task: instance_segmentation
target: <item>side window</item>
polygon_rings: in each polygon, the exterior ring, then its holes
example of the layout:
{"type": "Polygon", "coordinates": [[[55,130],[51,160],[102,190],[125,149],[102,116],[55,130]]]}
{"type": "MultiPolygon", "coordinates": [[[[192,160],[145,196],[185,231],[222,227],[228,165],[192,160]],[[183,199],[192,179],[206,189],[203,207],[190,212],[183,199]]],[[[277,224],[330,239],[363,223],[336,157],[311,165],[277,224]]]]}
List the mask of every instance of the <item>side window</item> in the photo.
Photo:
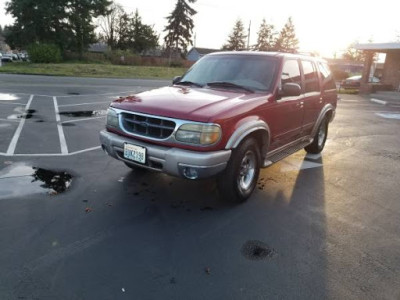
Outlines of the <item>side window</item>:
{"type": "Polygon", "coordinates": [[[301,78],[299,65],[297,60],[288,60],[284,62],[284,64],[281,76],[281,83],[282,85],[286,83],[296,83],[300,85],[301,87],[301,78]]]}
{"type": "Polygon", "coordinates": [[[318,74],[315,65],[310,61],[304,61],[302,59],[302,64],[304,73],[305,81],[305,91],[306,93],[313,92],[319,92],[319,83],[318,74]]]}
{"type": "Polygon", "coordinates": [[[326,90],[336,89],[336,85],[331,72],[327,64],[322,62],[318,62],[318,66],[323,80],[323,89],[326,90]]]}

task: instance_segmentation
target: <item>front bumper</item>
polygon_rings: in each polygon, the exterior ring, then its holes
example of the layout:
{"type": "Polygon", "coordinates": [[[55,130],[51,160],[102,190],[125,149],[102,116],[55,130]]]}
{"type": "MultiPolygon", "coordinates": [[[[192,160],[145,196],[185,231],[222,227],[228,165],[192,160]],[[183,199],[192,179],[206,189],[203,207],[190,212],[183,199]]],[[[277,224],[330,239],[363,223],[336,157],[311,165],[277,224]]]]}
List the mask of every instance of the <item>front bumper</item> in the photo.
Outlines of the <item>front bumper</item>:
{"type": "Polygon", "coordinates": [[[231,150],[224,150],[209,152],[198,152],[175,148],[160,146],[148,143],[136,139],[124,137],[104,130],[100,132],[100,139],[103,150],[107,152],[108,155],[132,165],[166,173],[173,176],[189,178],[186,174],[189,169],[197,174],[196,178],[191,178],[192,179],[212,177],[225,169],[231,155],[231,150]],[[124,144],[127,143],[147,148],[146,149],[146,164],[142,164],[123,158],[124,144]]]}

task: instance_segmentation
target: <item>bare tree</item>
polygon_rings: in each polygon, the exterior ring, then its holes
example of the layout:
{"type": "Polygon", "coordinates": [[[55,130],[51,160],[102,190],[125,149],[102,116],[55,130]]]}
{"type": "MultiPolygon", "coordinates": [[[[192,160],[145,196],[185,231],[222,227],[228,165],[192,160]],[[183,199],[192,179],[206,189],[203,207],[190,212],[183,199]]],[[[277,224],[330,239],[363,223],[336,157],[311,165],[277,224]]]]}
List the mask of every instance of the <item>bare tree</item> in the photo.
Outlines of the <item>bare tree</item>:
{"type": "Polygon", "coordinates": [[[122,6],[114,2],[110,7],[109,11],[105,16],[101,16],[98,20],[98,25],[101,31],[100,36],[112,49],[116,49],[118,46],[120,28],[120,22],[122,15],[126,14],[122,6]]]}

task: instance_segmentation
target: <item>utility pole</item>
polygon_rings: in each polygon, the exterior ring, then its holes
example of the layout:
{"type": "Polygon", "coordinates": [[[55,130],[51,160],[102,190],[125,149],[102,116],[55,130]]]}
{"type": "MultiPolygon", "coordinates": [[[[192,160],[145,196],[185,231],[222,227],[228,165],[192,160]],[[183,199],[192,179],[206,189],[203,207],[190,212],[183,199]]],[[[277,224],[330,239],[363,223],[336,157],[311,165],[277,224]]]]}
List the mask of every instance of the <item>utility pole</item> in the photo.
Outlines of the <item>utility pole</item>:
{"type": "Polygon", "coordinates": [[[196,33],[194,33],[194,40],[193,47],[196,47],[196,33]]]}
{"type": "Polygon", "coordinates": [[[251,20],[249,21],[248,34],[247,49],[248,50],[250,50],[250,39],[251,25],[251,20]]]}

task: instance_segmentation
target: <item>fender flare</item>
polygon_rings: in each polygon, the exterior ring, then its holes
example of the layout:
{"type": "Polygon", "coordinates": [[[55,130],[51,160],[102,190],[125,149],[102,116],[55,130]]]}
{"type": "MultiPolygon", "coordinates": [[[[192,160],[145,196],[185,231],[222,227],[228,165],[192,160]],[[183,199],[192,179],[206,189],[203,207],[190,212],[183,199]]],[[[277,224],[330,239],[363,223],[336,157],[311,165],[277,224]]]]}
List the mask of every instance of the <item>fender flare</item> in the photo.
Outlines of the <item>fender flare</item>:
{"type": "Polygon", "coordinates": [[[267,148],[270,143],[270,129],[267,123],[262,120],[258,119],[259,120],[252,120],[245,123],[236,129],[229,139],[225,147],[225,149],[231,149],[236,148],[245,137],[254,132],[258,130],[264,130],[267,135],[267,148]]]}
{"type": "Polygon", "coordinates": [[[325,117],[328,112],[332,111],[333,114],[332,117],[328,122],[331,122],[333,118],[335,110],[335,108],[332,104],[328,103],[330,104],[326,104],[321,111],[313,128],[311,133],[311,137],[314,137],[322,121],[325,117]]]}

